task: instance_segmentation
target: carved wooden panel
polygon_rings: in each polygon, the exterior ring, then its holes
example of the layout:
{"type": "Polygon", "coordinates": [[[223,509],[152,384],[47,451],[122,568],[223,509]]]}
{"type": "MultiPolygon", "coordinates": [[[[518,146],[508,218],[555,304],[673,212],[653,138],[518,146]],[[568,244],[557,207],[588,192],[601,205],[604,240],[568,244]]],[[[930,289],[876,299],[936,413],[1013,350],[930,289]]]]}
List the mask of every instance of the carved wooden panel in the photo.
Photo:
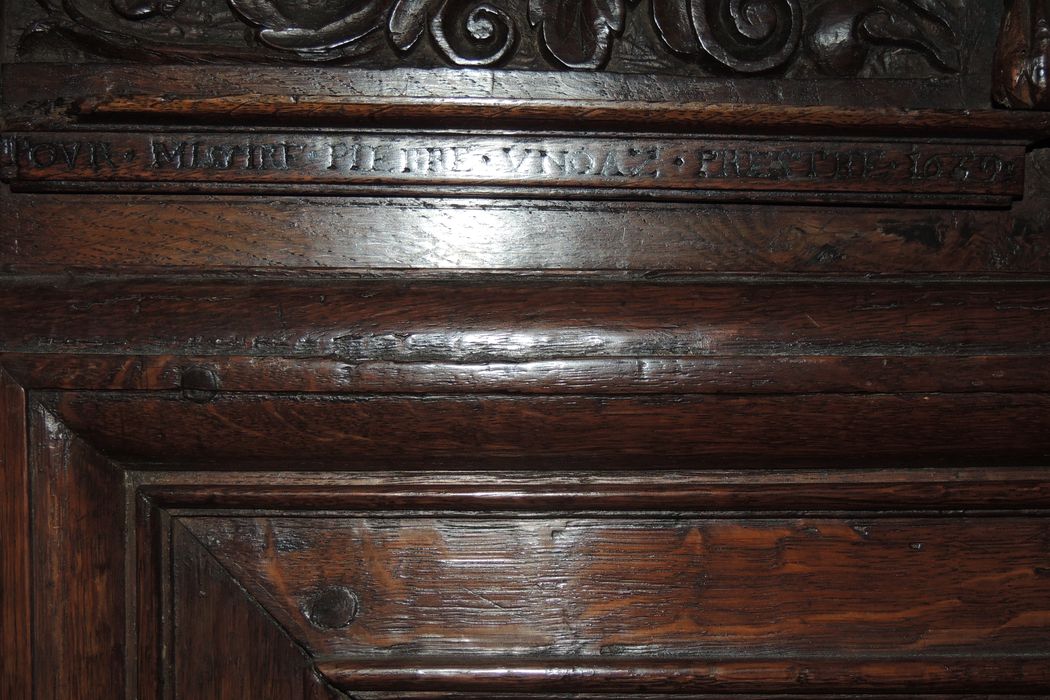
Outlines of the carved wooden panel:
{"type": "Polygon", "coordinates": [[[983,14],[977,3],[948,0],[870,0],[861,4],[826,0],[653,0],[649,3],[543,0],[483,2],[404,0],[297,4],[272,0],[79,1],[46,2],[19,39],[26,52],[59,36],[93,53],[140,60],[218,60],[327,62],[380,64],[535,67],[595,70],[612,65],[615,70],[717,73],[722,70],[740,74],[772,71],[850,76],[869,70],[899,77],[959,72],[963,64],[959,49],[983,14]]]}
{"type": "Polygon", "coordinates": [[[1033,700],[1050,697],[1050,181],[1045,0],[11,0],[0,7],[0,688],[2,700],[499,700],[890,700],[1033,700]]]}
{"type": "MultiPolygon", "coordinates": [[[[318,698],[358,697],[453,697],[458,693],[552,698],[559,693],[646,693],[645,697],[700,697],[700,693],[744,693],[746,698],[924,691],[926,697],[1008,692],[1033,699],[1050,687],[1050,664],[1036,641],[1046,636],[1050,556],[1050,485],[1040,469],[874,470],[629,473],[449,472],[229,472],[206,456],[173,472],[155,462],[173,443],[162,437],[141,461],[109,458],[124,431],[99,424],[110,438],[76,436],[53,408],[65,403],[60,393],[36,390],[30,396],[35,580],[43,583],[34,606],[35,688],[40,697],[84,697],[99,693],[168,698],[318,698]],[[54,615],[81,621],[75,626],[53,624],[54,615]]],[[[155,420],[144,402],[140,425],[161,431],[184,420],[173,412],[155,420]]],[[[223,398],[186,386],[179,401],[198,407],[223,398]]],[[[267,448],[244,442],[239,448],[258,459],[267,448]]],[[[213,427],[198,434],[208,444],[222,444],[213,427]]],[[[330,463],[351,456],[333,444],[330,463]]]]}

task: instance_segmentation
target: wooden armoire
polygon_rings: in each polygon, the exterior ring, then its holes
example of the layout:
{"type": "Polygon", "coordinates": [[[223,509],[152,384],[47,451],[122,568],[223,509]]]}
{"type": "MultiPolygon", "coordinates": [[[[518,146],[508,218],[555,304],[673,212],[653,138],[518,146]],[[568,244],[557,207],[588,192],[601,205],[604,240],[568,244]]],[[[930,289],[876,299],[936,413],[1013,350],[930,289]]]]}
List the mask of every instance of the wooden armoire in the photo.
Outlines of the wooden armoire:
{"type": "Polygon", "coordinates": [[[1050,9],[1050,0],[3,0],[0,10],[0,697],[4,700],[832,700],[1050,698],[1050,146],[1050,9]]]}

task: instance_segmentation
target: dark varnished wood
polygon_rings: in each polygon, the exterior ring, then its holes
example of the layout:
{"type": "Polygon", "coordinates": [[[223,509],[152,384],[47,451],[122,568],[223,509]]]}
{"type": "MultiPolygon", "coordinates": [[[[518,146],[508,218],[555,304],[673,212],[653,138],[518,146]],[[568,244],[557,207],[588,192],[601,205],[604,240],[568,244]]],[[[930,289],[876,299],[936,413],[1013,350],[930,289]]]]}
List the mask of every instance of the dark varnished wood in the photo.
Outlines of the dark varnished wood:
{"type": "Polygon", "coordinates": [[[257,191],[282,191],[285,186],[313,187],[321,194],[337,186],[415,187],[428,188],[481,186],[490,190],[528,188],[570,193],[577,187],[599,191],[636,190],[657,193],[748,191],[752,200],[762,192],[819,192],[831,194],[919,194],[986,197],[1019,197],[1024,191],[1024,148],[1014,144],[934,142],[857,142],[767,139],[759,143],[715,138],[621,137],[516,134],[493,136],[434,133],[331,132],[327,134],[259,131],[220,134],[185,132],[132,133],[88,131],[75,135],[52,132],[16,132],[5,135],[3,171],[14,187],[59,188],[65,183],[83,184],[83,189],[107,191],[122,182],[125,190],[157,184],[172,192],[214,186],[258,185],[257,191]]]}
{"type": "Polygon", "coordinates": [[[729,278],[679,283],[537,278],[481,278],[469,284],[423,279],[197,279],[191,284],[157,278],[122,282],[106,278],[8,277],[9,296],[0,338],[8,351],[124,352],[214,355],[230,353],[276,356],[329,357],[351,361],[366,360],[486,362],[598,357],[682,357],[716,355],[1015,355],[1041,354],[1050,344],[1050,288],[1038,280],[965,282],[930,280],[774,280],[729,278]]]}
{"type": "Polygon", "coordinates": [[[139,496],[160,509],[231,509],[239,511],[276,511],[283,507],[293,511],[396,512],[459,511],[473,513],[507,511],[526,512],[555,511],[561,513],[602,509],[619,512],[720,512],[736,515],[749,511],[788,514],[847,511],[877,518],[895,514],[963,510],[972,515],[1006,513],[1017,510],[1041,511],[1050,507],[1050,483],[1039,468],[959,468],[949,469],[731,470],[579,472],[509,471],[431,471],[333,472],[178,472],[149,470],[135,473],[139,496]]]}
{"type": "MultiPolygon", "coordinates": [[[[556,2],[505,2],[500,5],[452,6],[417,0],[391,0],[353,9],[337,4],[299,7],[266,0],[231,0],[228,5],[199,7],[176,2],[117,0],[105,7],[71,0],[18,14],[35,20],[21,35],[21,50],[46,56],[58,46],[70,51],[149,62],[315,63],[358,64],[389,68],[400,65],[449,65],[470,68],[505,65],[518,69],[557,68],[572,70],[704,74],[721,71],[740,76],[759,73],[858,75],[874,62],[890,77],[954,76],[965,71],[959,48],[959,36],[973,37],[980,22],[989,20],[989,7],[962,8],[887,0],[827,7],[800,0],[782,0],[747,11],[723,0],[654,0],[648,13],[621,2],[575,5],[556,2]]],[[[980,32],[981,44],[988,43],[988,32],[980,32]]]]}
{"type": "Polygon", "coordinates": [[[124,692],[127,671],[126,662],[124,571],[125,566],[122,471],[81,440],[69,434],[66,428],[45,410],[35,406],[31,429],[31,452],[33,547],[33,689],[36,698],[53,697],[89,698],[101,693],[114,698],[124,692]]]}
{"type": "Polygon", "coordinates": [[[32,697],[31,674],[32,659],[31,632],[30,537],[30,508],[26,405],[25,391],[7,373],[0,369],[0,506],[0,589],[2,596],[0,603],[0,647],[3,655],[0,664],[0,695],[11,700],[28,700],[32,697]]]}
{"type": "Polygon", "coordinates": [[[47,402],[61,418],[105,452],[136,460],[243,465],[259,462],[299,464],[332,463],[351,469],[375,462],[425,466],[432,460],[453,462],[466,469],[508,459],[528,467],[530,459],[567,467],[583,464],[611,467],[653,467],[682,460],[697,467],[739,463],[761,466],[779,461],[826,464],[895,462],[919,465],[928,460],[978,460],[995,463],[1040,461],[1050,450],[1050,399],[1041,394],[892,395],[684,396],[671,400],[655,397],[388,397],[292,397],[220,394],[205,403],[188,402],[179,395],[126,396],[117,394],[68,393],[47,402]]]}
{"type": "MultiPolygon", "coordinates": [[[[972,689],[1036,690],[1050,684],[1050,662],[1027,644],[1047,632],[1047,523],[1044,518],[804,518],[784,520],[745,515],[713,520],[686,517],[564,515],[490,516],[455,514],[386,516],[381,512],[337,518],[185,518],[185,524],[275,618],[319,658],[394,655],[406,676],[393,682],[411,689],[413,658],[440,655],[550,656],[571,668],[573,655],[583,664],[608,662],[611,672],[662,657],[670,674],[683,667],[682,688],[714,690],[688,670],[688,658],[740,658],[740,676],[729,673],[723,687],[756,693],[808,682],[772,673],[764,685],[748,686],[746,668],[763,657],[830,658],[825,672],[844,683],[854,662],[863,665],[896,653],[912,658],[929,674],[943,656],[978,657],[989,685],[972,689]],[[340,588],[352,592],[360,602],[357,617],[339,626],[320,625],[308,606],[316,593],[340,588]],[[1034,655],[1029,661],[1002,662],[999,673],[987,676],[999,657],[1034,655]],[[987,588],[987,580],[1009,581],[1009,585],[987,588]],[[839,677],[832,660],[846,660],[839,677]]],[[[859,671],[855,690],[906,689],[919,678],[891,661],[870,684],[859,671]]],[[[966,678],[965,663],[955,662],[956,670],[927,678],[929,691],[955,689],[966,678]]],[[[811,682],[825,690],[847,691],[815,668],[811,682]]],[[[502,679],[512,684],[533,674],[540,689],[547,674],[527,672],[502,679]]],[[[472,689],[466,679],[433,689],[472,689]]],[[[374,679],[362,668],[361,690],[374,679]]],[[[585,674],[569,682],[589,687],[585,674]]],[[[655,677],[651,687],[637,689],[666,690],[655,677]]]]}
{"type": "Polygon", "coordinates": [[[1002,211],[794,206],[783,208],[746,205],[623,203],[414,199],[248,198],[241,196],[100,196],[19,194],[4,200],[9,236],[0,239],[0,268],[18,272],[61,272],[67,270],[188,271],[201,264],[218,269],[525,269],[672,270],[702,272],[877,274],[926,273],[966,275],[1050,272],[1050,253],[1039,221],[1002,211]]]}
{"type": "Polygon", "coordinates": [[[317,675],[304,651],[244,595],[237,582],[182,525],[175,524],[172,529],[174,560],[173,566],[174,668],[170,693],[175,698],[217,700],[236,697],[251,698],[280,698],[290,700],[334,700],[342,695],[330,689],[317,675]],[[199,640],[225,640],[222,654],[194,653],[199,640]],[[260,658],[268,659],[265,671],[254,660],[260,658]]]}
{"type": "Polygon", "coordinates": [[[219,364],[214,356],[57,354],[35,355],[4,354],[4,364],[24,385],[37,389],[184,391],[185,373],[196,369],[214,373],[214,386],[228,392],[267,392],[397,394],[690,394],[1002,392],[1046,391],[1050,386],[1050,368],[1044,355],[921,356],[917,355],[838,356],[827,355],[667,357],[571,359],[510,362],[411,362],[244,356],[224,356],[219,364]]]}
{"type": "MultiPolygon", "coordinates": [[[[506,127],[531,125],[543,128],[589,128],[614,127],[630,131],[687,130],[696,133],[812,134],[846,136],[853,134],[997,137],[1009,141],[1043,136],[1050,125],[1047,115],[1003,112],[994,110],[880,109],[801,105],[712,103],[707,101],[614,98],[586,99],[582,90],[569,90],[555,98],[545,91],[531,98],[486,94],[482,85],[464,95],[461,84],[453,102],[442,92],[451,86],[435,83],[420,87],[433,92],[408,99],[392,93],[398,88],[390,81],[376,82],[372,94],[348,96],[321,92],[297,94],[211,94],[221,89],[213,78],[195,87],[203,95],[184,98],[156,97],[130,75],[128,83],[143,94],[130,97],[101,95],[80,99],[72,109],[73,116],[90,124],[130,118],[153,119],[178,115],[206,123],[215,119],[260,120],[276,119],[385,126],[415,122],[451,126],[494,124],[506,127]]],[[[345,73],[346,77],[359,78],[359,73],[345,73]]],[[[31,90],[34,86],[22,86],[19,90],[31,90]]]]}
{"type": "Polygon", "coordinates": [[[1018,700],[1050,697],[1050,204],[1050,115],[1045,113],[1045,0],[647,0],[333,1],[11,0],[0,9],[0,696],[17,700],[120,698],[146,700],[730,700],[1018,700]]]}
{"type": "MultiPolygon", "coordinates": [[[[980,602],[961,595],[959,605],[978,605],[979,615],[1020,614],[1023,622],[984,628],[997,642],[985,639],[973,660],[914,659],[900,664],[879,656],[856,667],[875,674],[869,681],[872,688],[911,688],[909,670],[925,664],[944,673],[923,686],[929,690],[980,689],[980,683],[959,680],[983,663],[1015,675],[1002,684],[1020,691],[1042,688],[1040,659],[1027,654],[1002,662],[988,650],[1025,649],[1026,627],[1041,622],[1026,611],[1040,608],[1006,601],[1026,594],[1026,585],[1043,586],[1043,512],[1050,491],[1041,469],[960,470],[950,477],[944,469],[849,472],[696,473],[658,477],[653,474],[507,474],[431,473],[313,474],[153,472],[125,472],[124,480],[135,515],[126,515],[122,507],[104,507],[61,528],[68,536],[48,546],[59,553],[96,531],[109,532],[127,522],[136,522],[135,578],[141,582],[137,600],[143,615],[134,630],[140,651],[139,688],[149,679],[153,664],[160,662],[160,680],[159,687],[177,690],[175,697],[229,696],[268,677],[233,658],[218,664],[215,655],[187,655],[185,639],[199,639],[198,628],[211,637],[235,615],[246,643],[269,645],[267,672],[279,674],[260,688],[282,688],[281,698],[302,691],[305,698],[332,692],[313,676],[296,644],[302,644],[338,684],[393,689],[418,687],[414,670],[425,676],[428,665],[408,658],[352,662],[367,671],[347,678],[343,661],[317,654],[316,635],[352,633],[386,608],[403,604],[404,596],[382,593],[368,586],[431,586],[438,597],[465,595],[452,575],[407,575],[406,566],[450,566],[474,586],[503,576],[492,596],[507,595],[533,578],[518,579],[521,569],[548,555],[538,539],[516,556],[510,568],[498,566],[499,556],[483,554],[491,548],[522,546],[515,533],[562,531],[561,544],[580,553],[555,556],[562,564],[579,568],[579,576],[551,590],[550,605],[592,596],[599,611],[607,597],[593,593],[610,584],[622,593],[639,586],[637,593],[616,598],[629,608],[651,598],[668,614],[679,615],[686,609],[663,598],[695,578],[681,575],[675,567],[703,566],[708,584],[723,561],[727,574],[752,586],[774,585],[776,595],[750,597],[740,585],[706,587],[714,596],[736,595],[782,611],[801,604],[811,615],[813,603],[805,588],[825,580],[812,572],[824,570],[830,585],[842,585],[870,603],[880,598],[888,606],[908,606],[878,622],[903,635],[953,622],[952,610],[931,606],[912,607],[911,601],[926,594],[896,595],[897,587],[928,586],[939,595],[950,595],[953,586],[967,586],[955,562],[963,562],[980,582],[1001,566],[1012,582],[1010,588],[971,589],[980,602]],[[776,550],[816,557],[816,568],[796,586],[778,586],[767,576],[731,574],[737,565],[764,567],[765,558],[737,557],[732,547],[764,552],[762,531],[772,536],[782,531],[796,544],[776,550]],[[856,559],[848,569],[860,577],[868,566],[885,566],[885,557],[924,558],[929,569],[924,577],[887,578],[874,588],[851,586],[833,562],[833,551],[856,559]],[[698,560],[684,552],[650,560],[663,573],[652,579],[637,565],[616,564],[641,546],[654,553],[665,536],[687,535],[695,528],[705,534],[709,555],[698,560]],[[334,586],[353,593],[358,611],[343,622],[317,624],[322,618],[313,608],[321,594],[334,586]],[[347,559],[357,545],[341,546],[339,536],[365,525],[378,538],[393,538],[358,565],[347,559]],[[464,535],[437,548],[401,534],[432,527],[464,535]],[[296,597],[288,610],[258,587],[260,571],[282,582],[274,589],[296,597]],[[257,527],[298,528],[310,537],[275,536],[272,547],[251,535],[257,527]],[[321,562],[282,573],[285,557],[314,557],[321,562]],[[587,573],[587,561],[610,562],[608,579],[587,573]],[[287,616],[296,615],[316,632],[305,635],[287,616]],[[272,508],[290,509],[291,520],[274,519],[272,508]],[[389,669],[386,681],[378,682],[368,669],[389,669]],[[1010,556],[1032,567],[1022,578],[1010,556]],[[820,515],[826,509],[844,509],[855,514],[820,515]],[[461,568],[448,556],[454,551],[465,557],[461,568]],[[402,564],[384,563],[383,557],[405,558],[402,564]],[[944,556],[954,563],[947,569],[936,562],[944,556]],[[326,577],[303,585],[303,575],[326,577]],[[445,515],[423,514],[419,511],[452,510],[445,515]],[[785,509],[809,515],[775,515],[785,509]],[[601,544],[610,537],[620,542],[613,547],[601,544]],[[971,509],[952,515],[943,508],[971,509]],[[360,585],[348,577],[367,576],[360,585]],[[157,657],[148,650],[162,643],[157,657]],[[697,511],[707,515],[689,517],[684,513],[697,511]],[[402,571],[394,580],[384,572],[402,571]],[[230,546],[242,540],[248,549],[230,546]],[[271,615],[286,632],[274,628],[271,615]],[[333,518],[349,509],[356,514],[333,518]],[[148,601],[159,595],[159,608],[148,601]],[[170,603],[174,617],[163,611],[170,603]],[[1009,527],[988,527],[993,521],[1009,527]]],[[[39,443],[59,458],[41,463],[53,479],[69,471],[82,474],[81,484],[68,494],[84,503],[125,500],[114,483],[103,489],[92,468],[119,475],[122,465],[100,459],[81,437],[73,437],[66,426],[52,419],[39,443]]],[[[621,678],[632,677],[631,687],[689,693],[708,686],[699,676],[689,680],[689,669],[727,667],[717,661],[663,663],[662,670],[626,659],[620,666],[601,660],[595,662],[621,678]]],[[[747,670],[747,681],[732,674],[714,673],[715,688],[790,690],[801,676],[772,674],[756,682],[756,670],[772,668],[768,659],[730,661],[729,666],[747,670]]],[[[485,687],[496,693],[500,685],[486,685],[486,665],[459,658],[462,675],[425,685],[434,691],[485,687]]],[[[866,676],[848,670],[852,661],[840,662],[838,676],[826,659],[813,676],[827,691],[866,676]]],[[[525,616],[520,624],[541,634],[560,634],[552,611],[545,606],[540,614],[525,616]]],[[[449,619],[431,602],[403,620],[419,619],[427,608],[445,620],[443,626],[462,624],[472,613],[459,602],[451,607],[449,619]]],[[[562,674],[564,684],[513,685],[550,692],[594,687],[586,679],[562,674]]],[[[492,660],[488,662],[513,678],[516,669],[532,669],[527,659],[492,660]]],[[[739,605],[705,604],[705,617],[743,614],[739,605]]],[[[879,642],[893,646],[888,630],[877,636],[862,634],[857,639],[867,650],[879,642]]],[[[594,632],[609,624],[621,636],[627,630],[606,613],[594,617],[594,632]]],[[[631,619],[642,639],[656,641],[643,616],[631,619]]],[[[112,613],[119,600],[105,597],[93,620],[112,613]]],[[[476,615],[508,614],[509,607],[494,607],[483,601],[476,615]]],[[[169,412],[151,423],[153,428],[182,421],[169,412]]],[[[70,632],[54,645],[77,644],[77,631],[70,632]]],[[[958,633],[945,636],[941,644],[966,644],[958,633]]],[[[825,605],[843,605],[841,595],[824,596],[825,605]]],[[[476,643],[493,652],[496,648],[475,635],[476,643]]],[[[575,660],[573,668],[587,668],[587,658],[575,660]]],[[[602,683],[604,691],[628,686],[602,683]]],[[[495,635],[506,635],[503,625],[492,628],[495,635]]],[[[821,624],[848,624],[831,617],[821,624]]],[[[106,637],[95,628],[94,643],[106,637]]],[[[526,639],[519,630],[512,643],[526,639]]],[[[800,668],[810,668],[810,660],[802,659],[800,668]]],[[[790,566],[782,575],[798,576],[790,566]]],[[[543,592],[530,584],[521,590],[543,592]]],[[[100,572],[121,568],[111,563],[100,572]]],[[[150,414],[139,411],[139,423],[150,414]]],[[[59,590],[80,590],[67,584],[59,590]]]]}
{"type": "Polygon", "coordinates": [[[606,693],[673,692],[678,688],[687,693],[700,687],[716,692],[727,686],[758,693],[767,688],[802,687],[822,697],[829,692],[907,688],[916,685],[950,691],[960,687],[1013,691],[1040,690],[1046,687],[1049,675],[1046,660],[990,659],[985,665],[961,664],[955,659],[928,661],[892,659],[856,663],[821,659],[805,660],[771,660],[759,662],[646,660],[642,661],[599,660],[589,664],[567,659],[541,659],[529,662],[503,659],[472,662],[457,658],[400,666],[396,662],[376,663],[348,661],[325,662],[320,667],[323,673],[344,689],[456,688],[495,689],[512,685],[523,690],[534,689],[570,690],[600,688],[606,693]],[[976,683],[972,674],[979,674],[976,683]]]}
{"type": "Polygon", "coordinates": [[[1050,58],[1050,8],[1044,0],[1010,0],[1004,14],[996,53],[994,95],[999,103],[1013,108],[1050,109],[1050,79],[1047,74],[1050,58]]]}

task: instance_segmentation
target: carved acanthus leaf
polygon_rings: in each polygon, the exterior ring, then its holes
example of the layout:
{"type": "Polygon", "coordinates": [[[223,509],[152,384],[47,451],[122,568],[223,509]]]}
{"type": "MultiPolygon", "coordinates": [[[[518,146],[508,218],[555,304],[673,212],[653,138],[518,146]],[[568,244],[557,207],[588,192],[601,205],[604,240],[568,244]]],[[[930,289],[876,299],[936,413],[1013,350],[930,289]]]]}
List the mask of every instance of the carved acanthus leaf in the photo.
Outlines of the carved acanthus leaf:
{"type": "Polygon", "coordinates": [[[597,69],[603,67],[610,56],[614,37],[623,31],[626,8],[623,0],[529,0],[529,22],[539,28],[544,46],[559,63],[569,68],[597,69]]]}

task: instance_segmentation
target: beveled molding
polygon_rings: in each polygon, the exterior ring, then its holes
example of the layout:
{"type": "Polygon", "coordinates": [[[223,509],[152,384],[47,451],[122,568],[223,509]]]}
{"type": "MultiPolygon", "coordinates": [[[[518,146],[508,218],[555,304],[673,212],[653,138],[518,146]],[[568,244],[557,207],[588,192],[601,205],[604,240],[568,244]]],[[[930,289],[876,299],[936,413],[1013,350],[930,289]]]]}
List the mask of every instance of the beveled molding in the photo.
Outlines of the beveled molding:
{"type": "Polygon", "coordinates": [[[574,197],[581,187],[597,193],[616,192],[682,198],[736,192],[749,200],[762,199],[762,193],[817,193],[863,200],[867,196],[895,195],[905,202],[917,194],[983,203],[1019,198],[1024,192],[1024,146],[996,143],[841,141],[659,137],[635,137],[429,134],[259,132],[242,133],[127,133],[123,132],[19,133],[3,135],[0,171],[16,190],[51,191],[74,185],[78,191],[180,191],[208,189],[232,193],[239,186],[255,186],[254,191],[332,191],[341,187],[372,187],[377,191],[440,188],[538,191],[574,197]]]}
{"type": "Polygon", "coordinates": [[[100,98],[82,100],[73,111],[80,123],[75,130],[12,132],[0,135],[0,175],[15,191],[58,192],[236,193],[478,196],[649,199],[806,203],[871,203],[907,206],[1004,207],[1023,195],[1026,147],[1050,131],[1050,120],[1042,116],[921,110],[863,110],[725,105],[654,105],[572,102],[556,103],[471,100],[459,104],[430,100],[278,99],[256,96],[245,100],[211,99],[100,98]],[[273,128],[247,127],[255,119],[295,122],[326,117],[360,125],[357,130],[273,128]],[[105,122],[124,118],[174,121],[188,115],[203,122],[199,130],[107,127],[105,122]],[[651,132],[625,133],[614,129],[624,124],[648,125],[651,132]],[[207,125],[208,119],[221,119],[228,125],[218,130],[207,125]],[[449,129],[461,116],[474,127],[449,129]],[[399,126],[431,124],[422,130],[398,130],[399,126]],[[559,124],[575,123],[573,130],[554,131],[559,124]]]}
{"type": "MultiPolygon", "coordinates": [[[[636,595],[691,595],[690,553],[706,551],[712,565],[736,538],[761,563],[769,527],[788,539],[799,563],[820,566],[823,552],[859,552],[853,567],[884,565],[886,555],[969,590],[959,568],[972,561],[975,582],[1000,565],[1012,585],[983,591],[1009,616],[1047,598],[1045,552],[1039,548],[1050,512],[1050,482],[1042,467],[690,470],[617,472],[599,471],[356,470],[258,471],[269,447],[257,438],[231,443],[256,470],[233,472],[190,449],[175,450],[176,462],[162,466],[157,458],[188,440],[224,445],[215,430],[228,420],[198,424],[190,440],[171,427],[186,420],[180,407],[214,417],[214,405],[256,397],[255,390],[283,373],[274,359],[207,360],[211,375],[194,359],[101,358],[5,356],[2,361],[29,387],[2,373],[0,467],[4,545],[0,552],[4,699],[67,697],[81,691],[141,698],[266,698],[318,700],[352,697],[384,699],[593,697],[700,698],[744,693],[750,698],[800,698],[816,692],[827,698],[880,698],[922,692],[924,698],[1043,697],[1050,689],[1050,658],[1032,647],[1024,619],[1011,626],[987,620],[992,638],[953,654],[939,648],[900,655],[882,652],[758,655],[700,653],[688,645],[658,658],[632,654],[622,627],[602,632],[600,620],[613,611],[584,617],[594,643],[605,642],[609,654],[540,654],[502,648],[497,624],[486,655],[451,655],[432,649],[343,653],[369,642],[354,631],[385,624],[401,602],[376,573],[374,590],[351,568],[300,567],[298,572],[328,572],[302,581],[283,598],[253,573],[251,552],[230,556],[228,535],[268,522],[279,545],[260,539],[257,545],[277,558],[310,551],[312,539],[281,531],[280,517],[326,531],[336,523],[383,522],[377,532],[410,534],[372,552],[380,572],[400,566],[423,566],[436,549],[419,547],[414,531],[446,523],[490,522],[493,547],[522,538],[521,565],[547,566],[530,558],[583,527],[575,553],[591,586],[629,586],[629,566],[588,574],[596,543],[608,540],[613,561],[633,551],[621,533],[642,527],[650,547],[665,548],[671,575],[636,595]],[[124,404],[136,418],[114,422],[79,411],[78,402],[102,387],[97,399],[124,404]],[[148,452],[122,446],[132,422],[154,437],[148,452]],[[248,658],[262,643],[268,651],[267,672],[215,659],[248,658]],[[74,617],[97,632],[74,642],[55,620],[74,617]],[[204,649],[203,639],[225,638],[223,655],[204,649]],[[250,631],[254,645],[241,645],[230,629],[250,631]],[[549,542],[532,542],[532,531],[550,532],[549,542]],[[694,536],[693,531],[713,539],[707,551],[694,536]]],[[[458,607],[448,626],[467,616],[506,615],[485,591],[441,588],[442,575],[405,579],[458,607]]],[[[883,577],[895,603],[911,611],[917,600],[901,593],[924,578],[883,577]]],[[[335,382],[313,387],[322,391],[377,390],[335,382]]],[[[556,625],[560,616],[550,612],[521,624],[556,625]]],[[[948,624],[931,604],[932,618],[916,624],[948,624]]],[[[709,580],[711,596],[734,589],[709,580]]],[[[942,594],[967,600],[967,593],[945,589],[942,594]]],[[[546,608],[562,603],[544,593],[546,608]]],[[[305,417],[287,415],[289,428],[305,417]]],[[[397,625],[386,634],[410,634],[397,625]]],[[[728,575],[713,567],[707,578],[728,575]]],[[[344,449],[321,434],[332,450],[344,449]]]]}
{"type": "MultiPolygon", "coordinates": [[[[575,521],[592,521],[595,535],[658,522],[685,529],[713,527],[711,557],[717,556],[721,534],[773,525],[787,532],[797,558],[814,542],[837,548],[868,541],[878,555],[902,550],[907,558],[944,557],[944,530],[961,528],[971,536],[956,540],[979,561],[1005,557],[1009,566],[1037,566],[1029,578],[1010,568],[1011,586],[998,589],[1012,607],[1046,581],[1037,536],[1050,512],[1050,482],[1039,468],[848,470],[832,476],[825,470],[639,473],[319,472],[228,472],[212,468],[169,470],[114,459],[74,431],[53,411],[53,396],[33,390],[27,400],[7,376],[0,411],[5,428],[4,513],[19,515],[50,536],[34,538],[34,604],[5,596],[5,612],[34,613],[33,655],[4,665],[5,698],[64,697],[86,687],[110,696],[222,698],[244,697],[315,700],[351,697],[384,698],[517,698],[603,697],[700,698],[743,692],[750,698],[802,698],[815,691],[828,698],[887,698],[903,692],[926,698],[1042,697],[1050,687],[1050,657],[1015,646],[1025,633],[1002,631],[990,650],[966,645],[965,653],[841,654],[758,656],[676,655],[642,659],[610,642],[608,655],[549,654],[419,655],[409,650],[366,655],[322,654],[317,639],[336,640],[383,612],[374,593],[360,588],[361,608],[341,613],[332,591],[356,592],[338,578],[353,571],[327,570],[322,583],[290,589],[284,607],[224,551],[221,522],[260,522],[288,515],[294,520],[380,518],[389,533],[401,522],[428,524],[435,516],[550,525],[552,542],[575,521]],[[9,508],[25,493],[11,487],[22,465],[34,478],[33,508],[9,508]],[[76,632],[53,621],[74,614],[93,634],[84,640],[64,637],[76,632]],[[263,666],[215,661],[266,653],[263,666]],[[207,638],[224,640],[222,650],[202,648],[207,638]],[[30,669],[35,669],[36,695],[30,693],[30,669]],[[29,445],[9,438],[30,435],[29,445]],[[288,615],[303,617],[290,626],[288,615]]],[[[30,636],[7,624],[2,629],[6,663],[30,636]]],[[[259,545],[272,554],[293,554],[308,541],[287,538],[259,545]]],[[[29,545],[3,549],[4,574],[22,570],[8,565],[29,558],[29,545]]],[[[483,597],[471,596],[472,607],[456,614],[481,615],[500,610],[483,597]]],[[[432,552],[411,539],[398,556],[432,552]]],[[[908,588],[915,579],[890,576],[884,580],[908,588]]],[[[911,610],[916,601],[902,595],[898,604],[911,610]]],[[[974,569],[977,581],[988,572],[974,569]]]]}

